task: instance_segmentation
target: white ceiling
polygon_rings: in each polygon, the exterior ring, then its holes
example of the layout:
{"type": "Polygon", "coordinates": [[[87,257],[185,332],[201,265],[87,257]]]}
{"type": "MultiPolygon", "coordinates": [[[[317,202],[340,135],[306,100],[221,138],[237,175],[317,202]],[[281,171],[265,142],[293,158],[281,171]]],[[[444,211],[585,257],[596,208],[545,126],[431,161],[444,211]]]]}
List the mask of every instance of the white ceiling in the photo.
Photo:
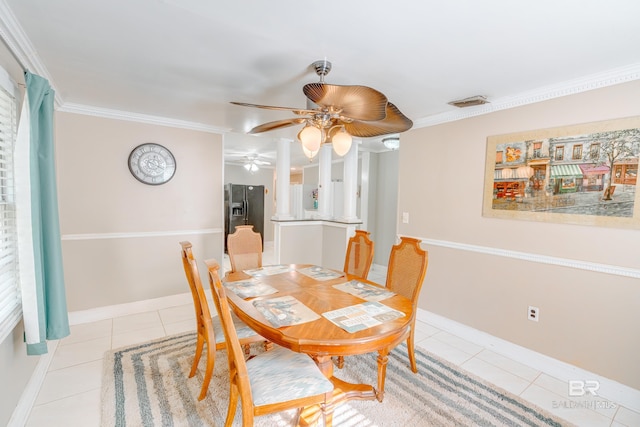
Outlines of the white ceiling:
{"type": "MultiPolygon", "coordinates": [[[[313,1],[295,0],[55,0],[0,0],[0,33],[28,69],[49,79],[57,94],[58,109],[151,120],[166,118],[172,123],[205,130],[230,132],[225,137],[225,149],[236,153],[255,152],[275,161],[275,140],[279,137],[295,138],[300,126],[254,136],[243,133],[262,122],[294,117],[285,111],[270,111],[230,105],[234,101],[299,108],[306,107],[302,85],[319,80],[309,64],[325,58],[334,65],[325,82],[343,85],[362,84],[379,90],[419,127],[463,113],[447,102],[476,95],[484,95],[493,103],[484,110],[515,105],[522,99],[535,100],[543,96],[560,96],[566,87],[581,90],[640,77],[640,0],[539,0],[535,1],[477,0],[428,1],[338,0],[313,1]]],[[[362,150],[380,151],[380,138],[363,141],[362,150]]],[[[292,149],[293,163],[305,163],[298,144],[292,149]]]]}

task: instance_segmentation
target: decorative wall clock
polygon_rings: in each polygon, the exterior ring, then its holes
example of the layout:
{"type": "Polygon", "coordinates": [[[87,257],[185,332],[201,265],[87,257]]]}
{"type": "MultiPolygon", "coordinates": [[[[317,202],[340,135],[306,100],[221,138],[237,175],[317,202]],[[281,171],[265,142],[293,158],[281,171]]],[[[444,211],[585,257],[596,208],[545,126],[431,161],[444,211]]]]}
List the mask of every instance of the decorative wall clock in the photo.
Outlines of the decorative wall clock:
{"type": "Polygon", "coordinates": [[[155,143],[144,143],[133,149],[129,156],[128,163],[129,169],[134,177],[143,183],[151,185],[159,185],[168,182],[175,175],[176,165],[175,158],[169,150],[163,146],[155,143]]]}

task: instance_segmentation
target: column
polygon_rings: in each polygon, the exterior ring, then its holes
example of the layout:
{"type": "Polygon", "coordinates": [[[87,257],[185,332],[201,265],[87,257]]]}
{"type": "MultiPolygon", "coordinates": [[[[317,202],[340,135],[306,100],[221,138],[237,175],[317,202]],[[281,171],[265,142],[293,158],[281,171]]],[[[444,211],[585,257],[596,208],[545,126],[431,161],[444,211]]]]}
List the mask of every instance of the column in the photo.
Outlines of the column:
{"type": "Polygon", "coordinates": [[[365,230],[370,230],[369,225],[369,200],[370,188],[371,166],[371,152],[362,152],[360,179],[361,179],[360,196],[360,218],[362,221],[362,228],[365,230]]]}
{"type": "Polygon", "coordinates": [[[276,215],[272,218],[278,220],[293,218],[290,208],[290,153],[292,140],[282,138],[277,141],[276,179],[276,215]]]}
{"type": "Polygon", "coordinates": [[[332,216],[331,205],[332,207],[331,180],[332,144],[322,144],[319,151],[319,168],[318,205],[317,218],[322,219],[330,219],[332,216]]]}
{"type": "Polygon", "coordinates": [[[349,151],[344,157],[344,173],[343,171],[344,179],[344,208],[343,215],[339,220],[346,222],[353,222],[358,220],[356,212],[357,204],[357,178],[358,156],[358,144],[356,140],[354,140],[349,151]]]}

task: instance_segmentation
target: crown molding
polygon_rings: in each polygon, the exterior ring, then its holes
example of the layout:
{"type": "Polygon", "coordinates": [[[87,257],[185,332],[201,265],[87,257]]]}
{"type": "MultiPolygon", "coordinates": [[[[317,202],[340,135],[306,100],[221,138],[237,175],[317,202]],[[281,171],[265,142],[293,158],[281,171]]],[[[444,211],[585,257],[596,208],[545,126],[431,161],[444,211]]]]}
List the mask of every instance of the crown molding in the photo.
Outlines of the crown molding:
{"type": "Polygon", "coordinates": [[[55,92],[54,99],[56,106],[63,105],[63,100],[56,89],[56,86],[50,74],[44,64],[40,59],[35,49],[10,8],[7,4],[5,0],[0,0],[0,36],[22,68],[46,78],[55,92]]]}
{"type": "Polygon", "coordinates": [[[490,100],[490,103],[475,107],[454,110],[414,120],[413,129],[427,127],[477,116],[561,97],[628,82],[640,79],[640,62],[629,65],[555,84],[520,93],[516,95],[490,100]]]}
{"type": "MultiPolygon", "coordinates": [[[[525,92],[515,95],[492,100],[488,104],[456,110],[425,117],[414,121],[413,129],[433,126],[444,123],[455,121],[539,102],[632,81],[640,79],[640,62],[630,65],[613,69],[525,92]]],[[[133,121],[217,133],[228,133],[231,129],[172,119],[122,111],[69,103],[64,104],[60,103],[58,110],[102,117],[133,121]]]]}
{"type": "Polygon", "coordinates": [[[181,120],[158,116],[149,115],[118,110],[104,108],[72,103],[65,103],[57,109],[58,111],[112,119],[130,121],[149,124],[200,131],[211,133],[222,134],[229,132],[231,128],[226,128],[208,125],[200,123],[181,120]]]}
{"type": "MultiPolygon", "coordinates": [[[[168,118],[108,109],[64,102],[58,91],[52,78],[6,1],[0,0],[0,35],[16,59],[25,70],[30,70],[47,79],[55,92],[55,103],[59,111],[125,120],[216,133],[225,133],[231,129],[168,118]]],[[[477,116],[560,97],[640,79],[640,62],[629,65],[520,93],[516,95],[491,100],[488,104],[440,113],[414,120],[413,130],[477,116]]]]}

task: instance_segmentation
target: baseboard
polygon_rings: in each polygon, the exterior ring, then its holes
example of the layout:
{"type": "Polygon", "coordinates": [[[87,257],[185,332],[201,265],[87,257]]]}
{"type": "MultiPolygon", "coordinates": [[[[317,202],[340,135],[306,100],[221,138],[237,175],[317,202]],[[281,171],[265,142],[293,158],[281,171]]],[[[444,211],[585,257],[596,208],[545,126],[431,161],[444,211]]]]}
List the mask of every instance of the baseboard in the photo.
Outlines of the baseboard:
{"type": "MultiPolygon", "coordinates": [[[[123,304],[100,307],[86,310],[72,312],[68,313],[70,325],[82,324],[122,316],[167,308],[179,305],[192,304],[192,297],[190,293],[185,293],[165,297],[123,304]]],[[[25,425],[42,385],[58,345],[58,341],[48,341],[49,352],[41,357],[25,388],[9,422],[8,427],[21,427],[25,425]]]]}
{"type": "MultiPolygon", "coordinates": [[[[575,379],[599,380],[600,386],[598,394],[629,409],[640,412],[640,391],[620,383],[510,342],[426,310],[418,309],[417,316],[418,320],[428,323],[439,329],[453,334],[497,353],[505,356],[564,381],[575,379]]],[[[189,292],[160,298],[73,312],[69,313],[69,320],[72,325],[96,321],[154,310],[192,303],[192,298],[189,292]]],[[[46,367],[42,368],[43,358],[35,371],[40,372],[43,368],[39,382],[33,382],[38,375],[34,372],[31,381],[38,385],[30,405],[32,405],[50,362],[46,362],[46,367]]],[[[374,264],[372,269],[378,273],[386,273],[387,267],[374,264]]],[[[48,353],[53,355],[54,348],[48,353]]],[[[22,397],[27,395],[26,390],[22,397]]]]}
{"type": "Polygon", "coordinates": [[[423,309],[418,309],[417,319],[476,344],[554,377],[564,381],[575,380],[595,380],[599,382],[598,395],[637,412],[640,412],[640,391],[615,381],[518,345],[423,309]]]}
{"type": "Polygon", "coordinates": [[[41,388],[58,345],[58,341],[51,341],[47,343],[49,352],[41,356],[18,402],[6,427],[22,427],[26,425],[27,421],[41,388]]]}
{"type": "Polygon", "coordinates": [[[98,321],[128,315],[163,309],[180,305],[189,304],[193,303],[192,297],[190,293],[183,293],[169,296],[146,300],[116,305],[107,306],[84,310],[71,312],[69,314],[69,321],[70,325],[74,325],[98,321]]]}

